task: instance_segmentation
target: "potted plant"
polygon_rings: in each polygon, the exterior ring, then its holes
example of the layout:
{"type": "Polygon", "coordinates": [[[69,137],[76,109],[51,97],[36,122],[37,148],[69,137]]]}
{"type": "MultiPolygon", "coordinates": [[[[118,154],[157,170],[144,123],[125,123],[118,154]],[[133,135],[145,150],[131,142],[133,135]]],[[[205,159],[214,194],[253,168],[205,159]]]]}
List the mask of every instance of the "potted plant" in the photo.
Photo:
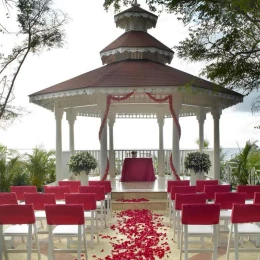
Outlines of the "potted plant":
{"type": "Polygon", "coordinates": [[[137,151],[131,151],[132,158],[136,158],[137,156],[137,151]]]}
{"type": "Polygon", "coordinates": [[[80,152],[79,152],[74,155],[71,156],[69,161],[68,163],[70,172],[74,173],[75,176],[80,180],[82,185],[88,185],[88,175],[93,168],[94,170],[97,166],[97,162],[95,158],[88,152],[84,151],[80,152]]]}
{"type": "Polygon", "coordinates": [[[184,162],[184,166],[186,170],[190,170],[191,174],[191,185],[196,185],[196,180],[205,178],[204,177],[204,173],[208,173],[208,172],[210,169],[211,165],[212,165],[208,154],[203,153],[199,152],[192,152],[186,155],[184,162]]]}

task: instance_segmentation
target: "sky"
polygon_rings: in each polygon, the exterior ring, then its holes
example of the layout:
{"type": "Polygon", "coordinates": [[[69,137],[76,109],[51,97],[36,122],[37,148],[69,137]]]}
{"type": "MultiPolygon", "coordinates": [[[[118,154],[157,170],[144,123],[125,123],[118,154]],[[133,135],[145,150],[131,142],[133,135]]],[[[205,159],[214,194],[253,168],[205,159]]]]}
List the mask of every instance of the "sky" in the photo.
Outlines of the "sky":
{"type": "MultiPolygon", "coordinates": [[[[0,143],[14,149],[31,149],[42,144],[47,149],[55,149],[55,119],[53,113],[43,108],[29,102],[28,95],[102,66],[99,52],[123,33],[122,29],[116,28],[114,21],[114,10],[104,11],[102,0],[94,1],[77,0],[71,1],[55,0],[55,7],[60,9],[70,17],[69,23],[65,28],[67,35],[65,46],[61,49],[56,49],[33,56],[29,56],[17,80],[14,91],[15,97],[14,104],[22,106],[30,112],[18,120],[11,126],[4,130],[0,128],[0,143]]],[[[244,103],[223,110],[220,120],[220,146],[226,148],[244,147],[247,140],[260,140],[260,130],[254,129],[254,126],[260,124],[260,116],[253,116],[250,110],[253,100],[259,93],[254,93],[245,98],[244,103]]],[[[158,125],[155,119],[117,119],[114,128],[114,149],[159,149],[159,136],[158,125]]],[[[147,32],[152,35],[171,49],[188,35],[188,29],[172,14],[162,12],[159,16],[156,27],[147,32]]],[[[75,124],[75,149],[82,149],[91,150],[100,148],[98,137],[100,118],[90,118],[78,117],[75,124]]],[[[195,117],[179,118],[182,129],[180,144],[180,149],[192,149],[197,148],[196,141],[199,135],[198,128],[198,123],[195,117]]],[[[175,54],[170,66],[197,76],[203,67],[203,63],[192,63],[181,60],[175,54]]],[[[166,118],[164,128],[164,148],[171,149],[172,144],[172,120],[166,118]]],[[[205,138],[209,140],[209,146],[213,148],[213,117],[208,113],[204,126],[205,138]]],[[[69,128],[65,116],[62,123],[63,133],[62,138],[64,152],[69,149],[69,128]]],[[[143,0],[138,0],[142,8],[149,10],[143,0]]],[[[0,9],[0,17],[4,17],[0,9]]],[[[15,41],[10,39],[11,44],[15,41]]]]}

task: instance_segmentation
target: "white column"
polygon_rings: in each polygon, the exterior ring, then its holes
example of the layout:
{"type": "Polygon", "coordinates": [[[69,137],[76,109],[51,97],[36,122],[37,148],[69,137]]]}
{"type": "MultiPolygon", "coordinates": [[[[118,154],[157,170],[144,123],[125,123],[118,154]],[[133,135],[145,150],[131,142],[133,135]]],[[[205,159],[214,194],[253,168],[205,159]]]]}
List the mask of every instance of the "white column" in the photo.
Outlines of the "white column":
{"type": "Polygon", "coordinates": [[[164,171],[164,137],[163,133],[164,121],[164,115],[163,108],[160,109],[162,110],[158,113],[157,114],[157,121],[159,129],[159,143],[158,160],[158,173],[159,177],[163,177],[165,176],[164,171]]]}
{"type": "Polygon", "coordinates": [[[56,182],[63,179],[62,170],[62,125],[63,109],[59,108],[55,106],[55,110],[56,128],[56,182]]]}
{"type": "Polygon", "coordinates": [[[204,122],[206,118],[206,113],[205,115],[204,109],[203,107],[199,107],[198,110],[197,114],[197,118],[199,125],[199,151],[202,152],[203,152],[204,148],[204,122]]]}
{"type": "Polygon", "coordinates": [[[69,144],[71,155],[73,155],[75,150],[74,141],[74,126],[76,119],[76,110],[72,108],[70,108],[70,109],[66,111],[66,118],[68,122],[69,126],[69,144]]]}
{"type": "Polygon", "coordinates": [[[115,121],[115,115],[112,116],[111,117],[110,115],[108,124],[109,126],[109,161],[110,167],[109,171],[110,177],[115,177],[115,157],[114,144],[114,140],[113,129],[115,121]]]}
{"type": "Polygon", "coordinates": [[[213,108],[211,112],[213,117],[214,123],[214,160],[213,164],[214,170],[214,179],[220,180],[220,141],[219,126],[219,122],[221,113],[221,109],[218,107],[215,108],[213,108]]]}
{"type": "MultiPolygon", "coordinates": [[[[101,135],[100,142],[100,179],[102,179],[105,174],[107,165],[107,122],[105,122],[101,135]]],[[[105,96],[100,96],[98,102],[100,108],[101,124],[105,115],[106,107],[107,100],[106,102],[107,96],[103,95],[105,96]]]]}
{"type": "MultiPolygon", "coordinates": [[[[173,124],[172,143],[172,161],[174,166],[176,170],[178,175],[180,175],[180,158],[179,139],[179,132],[176,124],[173,118],[173,124]]],[[[182,103],[182,98],[181,94],[177,93],[173,95],[173,107],[178,123],[179,121],[179,113],[182,103]]]]}

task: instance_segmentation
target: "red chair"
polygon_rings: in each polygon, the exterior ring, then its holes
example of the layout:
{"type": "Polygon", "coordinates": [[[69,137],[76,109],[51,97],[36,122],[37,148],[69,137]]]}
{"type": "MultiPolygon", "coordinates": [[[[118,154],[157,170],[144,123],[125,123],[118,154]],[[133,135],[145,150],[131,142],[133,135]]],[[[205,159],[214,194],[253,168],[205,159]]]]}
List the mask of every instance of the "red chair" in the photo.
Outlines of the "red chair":
{"type": "MultiPolygon", "coordinates": [[[[41,223],[41,227],[43,227],[43,220],[46,220],[45,205],[46,204],[56,204],[56,201],[55,194],[51,193],[36,193],[38,194],[30,193],[24,193],[25,204],[31,204],[34,206],[35,216],[36,220],[39,220],[41,223]]],[[[45,231],[44,231],[39,232],[44,234],[47,232],[45,231]]]]}
{"type": "Polygon", "coordinates": [[[180,260],[182,259],[182,253],[184,252],[185,256],[185,260],[188,260],[188,252],[200,252],[205,251],[212,252],[212,249],[195,249],[188,245],[188,240],[190,236],[195,237],[208,236],[212,236],[213,240],[213,254],[212,259],[217,260],[218,232],[219,219],[220,211],[220,204],[206,204],[182,204],[182,211],[181,224],[182,222],[181,237],[180,260]],[[184,250],[183,247],[183,236],[184,238],[184,250]]]}
{"type": "Polygon", "coordinates": [[[196,186],[171,186],[170,197],[170,205],[169,203],[170,211],[170,227],[171,225],[171,219],[173,219],[173,226],[175,226],[174,222],[175,220],[175,205],[174,207],[175,201],[175,197],[177,193],[186,194],[192,193],[195,194],[196,192],[196,186]]]}
{"type": "Polygon", "coordinates": [[[22,201],[24,201],[24,194],[25,192],[30,193],[37,193],[37,187],[35,186],[10,186],[10,191],[16,193],[17,200],[21,202],[22,201]]]}
{"type": "Polygon", "coordinates": [[[229,259],[230,252],[231,250],[230,246],[231,240],[232,235],[234,235],[234,244],[235,260],[239,260],[239,251],[246,252],[259,252],[259,248],[245,248],[239,249],[238,243],[239,241],[239,236],[260,236],[260,227],[255,223],[260,222],[260,205],[258,204],[234,204],[233,206],[231,220],[231,225],[229,235],[227,250],[227,259],[229,259]]]}
{"type": "Polygon", "coordinates": [[[222,192],[230,192],[231,185],[205,185],[204,188],[204,193],[206,193],[207,200],[214,200],[215,198],[215,193],[222,192]]]}
{"type": "Polygon", "coordinates": [[[169,210],[169,218],[171,218],[171,213],[172,213],[171,211],[172,209],[170,205],[171,201],[170,199],[171,187],[174,186],[190,186],[190,181],[188,180],[168,180],[167,183],[167,200],[168,200],[167,202],[169,210]]]}
{"type": "Polygon", "coordinates": [[[61,253],[70,252],[77,252],[77,260],[81,260],[83,256],[81,257],[82,250],[81,247],[82,237],[83,237],[85,258],[87,259],[87,244],[86,240],[85,227],[84,208],[82,204],[78,205],[52,205],[46,204],[45,207],[47,223],[49,227],[49,238],[48,255],[48,259],[55,259],[54,255],[56,251],[57,252],[61,253]],[[55,249],[53,243],[53,237],[67,237],[71,238],[76,237],[77,239],[77,248],[73,249],[69,248],[59,249],[55,249]]]}
{"type": "Polygon", "coordinates": [[[111,181],[109,180],[106,180],[102,181],[89,181],[89,186],[103,186],[105,187],[106,201],[107,207],[107,211],[108,215],[111,215],[112,217],[111,200],[111,196],[112,188],[111,181]]]}
{"type": "Polygon", "coordinates": [[[38,259],[41,259],[41,255],[40,253],[38,236],[37,232],[36,223],[34,212],[33,205],[24,205],[14,204],[12,205],[0,205],[0,239],[1,243],[0,244],[0,259],[2,259],[2,252],[4,252],[5,259],[9,259],[8,257],[8,253],[27,253],[27,259],[31,260],[32,252],[37,252],[38,259]],[[13,237],[15,236],[28,237],[27,242],[27,246],[25,250],[20,248],[16,249],[7,249],[5,242],[5,237],[13,237]],[[34,236],[37,250],[32,249],[32,237],[34,236]],[[3,225],[12,225],[9,227],[3,231],[3,225]]]}
{"type": "Polygon", "coordinates": [[[260,204],[260,192],[255,192],[254,195],[254,199],[253,203],[256,204],[260,204]]]}
{"type": "Polygon", "coordinates": [[[54,193],[55,195],[55,197],[56,201],[61,200],[65,200],[65,193],[70,193],[70,186],[44,186],[44,192],[47,193],[54,193]]]}
{"type": "Polygon", "coordinates": [[[17,200],[16,193],[12,192],[0,192],[0,205],[9,204],[18,204],[17,200]]]}
{"type": "Polygon", "coordinates": [[[204,186],[209,185],[216,185],[220,184],[218,182],[218,180],[197,180],[196,182],[197,192],[204,192],[204,186]]]}
{"type": "Polygon", "coordinates": [[[58,185],[61,186],[70,186],[70,192],[73,193],[78,193],[79,191],[78,192],[78,187],[81,186],[81,182],[79,181],[71,181],[67,180],[69,181],[58,181],[58,185]]]}
{"type": "Polygon", "coordinates": [[[239,192],[226,192],[222,193],[216,193],[215,196],[215,202],[216,204],[220,204],[221,209],[220,214],[220,220],[223,220],[224,222],[224,230],[225,232],[228,228],[228,225],[230,221],[233,205],[234,203],[245,204],[246,197],[246,193],[239,192]]]}
{"type": "MultiPolygon", "coordinates": [[[[206,203],[206,195],[205,193],[195,194],[190,193],[190,194],[185,193],[181,194],[182,193],[176,193],[175,200],[175,210],[176,214],[174,223],[173,232],[174,232],[173,235],[174,241],[175,239],[175,232],[177,229],[177,240],[178,250],[180,247],[180,229],[181,231],[180,222],[180,214],[182,209],[182,205],[185,204],[198,204],[206,203]],[[177,222],[177,227],[176,225],[177,222]]],[[[196,190],[196,187],[195,186],[191,186],[189,187],[194,187],[196,190]]]]}
{"type": "Polygon", "coordinates": [[[106,226],[106,214],[104,214],[105,210],[104,208],[105,200],[105,187],[103,186],[80,186],[79,188],[79,192],[82,193],[95,193],[96,197],[97,209],[100,210],[101,214],[101,227],[103,227],[103,222],[105,222],[105,228],[106,226]]]}
{"type": "Polygon", "coordinates": [[[97,212],[96,199],[96,195],[93,193],[72,193],[70,194],[65,194],[65,200],[66,204],[83,204],[84,208],[84,214],[85,220],[90,220],[91,222],[90,228],[91,232],[91,245],[93,249],[94,233],[94,229],[95,225],[94,224],[94,219],[96,222],[96,232],[97,240],[99,243],[98,225],[97,212]]]}
{"type": "Polygon", "coordinates": [[[260,185],[238,185],[237,188],[237,192],[245,192],[246,194],[246,200],[253,200],[254,198],[254,193],[256,192],[260,192],[260,185]]]}

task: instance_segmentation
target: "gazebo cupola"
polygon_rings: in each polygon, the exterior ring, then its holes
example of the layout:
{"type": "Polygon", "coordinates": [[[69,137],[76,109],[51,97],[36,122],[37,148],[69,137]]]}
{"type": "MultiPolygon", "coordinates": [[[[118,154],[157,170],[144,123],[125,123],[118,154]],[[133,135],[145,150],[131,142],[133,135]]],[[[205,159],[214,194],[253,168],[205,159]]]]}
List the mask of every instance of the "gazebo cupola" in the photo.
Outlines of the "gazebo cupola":
{"type": "Polygon", "coordinates": [[[116,26],[120,28],[125,30],[125,33],[119,37],[100,52],[101,57],[103,64],[107,64],[128,59],[146,59],[158,62],[164,64],[171,63],[174,53],[171,49],[166,46],[149,34],[147,32],[148,29],[155,28],[157,21],[158,17],[155,15],[141,8],[139,4],[135,3],[132,7],[116,15],[115,16],[115,20],[116,26]]]}

